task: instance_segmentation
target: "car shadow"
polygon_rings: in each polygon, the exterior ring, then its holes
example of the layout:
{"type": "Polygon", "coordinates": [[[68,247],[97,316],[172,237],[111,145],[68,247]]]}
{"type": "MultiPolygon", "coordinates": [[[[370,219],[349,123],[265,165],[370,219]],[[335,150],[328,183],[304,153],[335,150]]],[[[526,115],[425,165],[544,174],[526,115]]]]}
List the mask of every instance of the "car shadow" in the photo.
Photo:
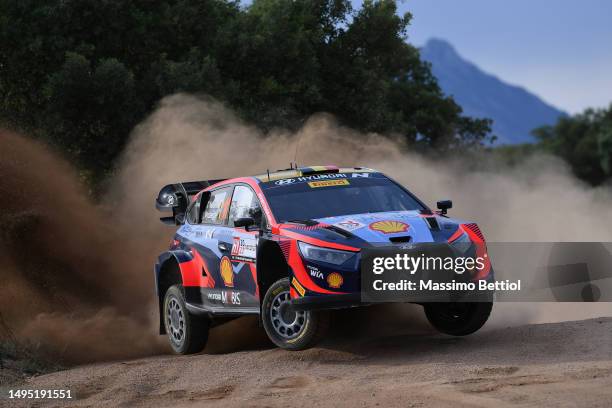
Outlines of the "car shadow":
{"type": "Polygon", "coordinates": [[[244,351],[251,351],[271,349],[275,347],[268,338],[264,330],[259,324],[257,316],[244,316],[220,325],[211,329],[209,333],[209,340],[203,352],[206,354],[225,354],[244,351]]]}
{"type": "Polygon", "coordinates": [[[294,360],[327,364],[341,363],[350,364],[425,364],[448,363],[512,365],[522,363],[539,364],[583,361],[586,354],[590,360],[609,360],[612,353],[612,318],[601,318],[571,322],[526,325],[510,327],[486,328],[469,336],[455,337],[438,333],[426,320],[421,305],[382,304],[373,306],[331,312],[331,323],[329,332],[321,344],[307,350],[292,352],[278,349],[270,342],[255,316],[242,317],[212,329],[204,354],[225,354],[248,351],[265,352],[270,357],[290,362],[294,360]]]}
{"type": "Polygon", "coordinates": [[[340,352],[354,356],[354,360],[361,363],[409,364],[452,363],[481,364],[516,364],[521,363],[539,364],[584,361],[584,359],[609,361],[612,354],[612,318],[600,318],[570,322],[537,324],[481,330],[469,336],[455,337],[438,333],[414,310],[402,314],[383,306],[376,306],[368,311],[351,311],[347,314],[341,314],[342,323],[333,330],[331,336],[319,346],[334,355],[340,352]]]}

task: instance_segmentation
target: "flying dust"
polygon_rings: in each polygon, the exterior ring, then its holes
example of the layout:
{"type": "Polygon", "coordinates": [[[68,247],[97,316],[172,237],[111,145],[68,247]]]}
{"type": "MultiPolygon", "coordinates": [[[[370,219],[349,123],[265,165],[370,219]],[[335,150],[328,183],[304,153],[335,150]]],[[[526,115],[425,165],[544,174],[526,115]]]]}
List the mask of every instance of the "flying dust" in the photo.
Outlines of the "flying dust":
{"type": "MultiPolygon", "coordinates": [[[[265,135],[256,128],[239,120],[233,113],[211,99],[179,94],[165,98],[155,112],[135,130],[120,167],[122,171],[113,194],[115,201],[123,203],[124,216],[150,236],[159,236],[167,227],[150,221],[156,216],[151,200],[162,185],[181,180],[213,179],[265,173],[266,169],[285,169],[295,158],[297,141],[299,148],[297,159],[299,165],[332,164],[343,166],[364,166],[379,169],[400,182],[433,207],[438,199],[452,198],[454,205],[450,215],[477,221],[490,242],[612,241],[612,195],[609,188],[594,188],[577,180],[565,163],[553,157],[541,155],[527,158],[518,166],[510,167],[493,162],[475,166],[465,161],[475,158],[447,157],[434,160],[410,153],[400,141],[374,134],[362,134],[340,125],[329,115],[321,114],[311,117],[295,135],[280,128],[265,135]],[[138,185],[138,192],[134,193],[134,184],[138,185]]],[[[502,325],[579,319],[612,314],[612,304],[522,304],[500,303],[495,308],[492,322],[485,327],[492,328],[502,325]]]]}
{"type": "MultiPolygon", "coordinates": [[[[35,344],[71,363],[143,356],[166,351],[163,339],[155,333],[157,320],[151,268],[158,253],[168,245],[174,229],[160,223],[152,201],[162,185],[178,181],[234,177],[287,167],[294,159],[299,139],[298,161],[300,165],[325,164],[372,166],[391,175],[428,203],[450,196],[455,204],[451,215],[477,221],[490,241],[609,241],[612,237],[612,198],[606,189],[594,189],[577,181],[562,162],[545,156],[527,158],[520,167],[500,168],[490,164],[479,170],[468,170],[461,158],[434,160],[407,152],[400,141],[374,134],[361,134],[339,125],[330,115],[313,115],[296,134],[279,129],[263,134],[211,99],[180,94],[163,99],[154,113],[134,130],[108,191],[99,204],[88,201],[73,168],[42,145],[11,133],[0,133],[0,254],[2,258],[0,296],[0,336],[14,335],[19,341],[35,344]]],[[[610,315],[610,305],[540,305],[536,306],[505,304],[497,309],[491,326],[610,315]]],[[[234,350],[226,344],[233,330],[251,330],[253,321],[244,327],[213,329],[209,351],[234,350]]]]}
{"type": "Polygon", "coordinates": [[[67,363],[148,355],[160,349],[150,321],[155,309],[150,305],[152,291],[149,243],[138,236],[136,231],[121,226],[113,217],[88,200],[72,168],[42,145],[11,133],[1,133],[0,138],[0,256],[1,260],[0,311],[3,323],[0,335],[10,337],[49,353],[67,363]]]}

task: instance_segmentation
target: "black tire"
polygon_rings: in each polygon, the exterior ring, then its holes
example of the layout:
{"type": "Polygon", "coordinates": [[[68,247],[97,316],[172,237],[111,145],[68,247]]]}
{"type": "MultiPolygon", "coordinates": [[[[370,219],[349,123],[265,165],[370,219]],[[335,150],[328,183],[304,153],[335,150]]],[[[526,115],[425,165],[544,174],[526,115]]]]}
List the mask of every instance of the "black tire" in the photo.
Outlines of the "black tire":
{"type": "Polygon", "coordinates": [[[197,353],[203,350],[208,340],[209,322],[207,316],[200,316],[189,313],[186,306],[183,289],[181,285],[174,285],[169,288],[165,294],[163,308],[163,318],[167,335],[171,346],[174,352],[178,354],[190,354],[197,353]]]}
{"type": "Polygon", "coordinates": [[[303,311],[299,312],[294,310],[288,302],[290,286],[288,277],[277,281],[269,287],[264,297],[261,310],[263,326],[270,340],[279,347],[288,350],[303,350],[312,347],[323,338],[329,326],[330,317],[328,312],[303,311]]]}
{"type": "Polygon", "coordinates": [[[485,324],[489,317],[493,306],[493,302],[459,302],[455,303],[428,303],[424,304],[424,308],[426,316],[430,323],[439,331],[443,333],[455,336],[463,336],[471,334],[477,331],[485,324]]]}

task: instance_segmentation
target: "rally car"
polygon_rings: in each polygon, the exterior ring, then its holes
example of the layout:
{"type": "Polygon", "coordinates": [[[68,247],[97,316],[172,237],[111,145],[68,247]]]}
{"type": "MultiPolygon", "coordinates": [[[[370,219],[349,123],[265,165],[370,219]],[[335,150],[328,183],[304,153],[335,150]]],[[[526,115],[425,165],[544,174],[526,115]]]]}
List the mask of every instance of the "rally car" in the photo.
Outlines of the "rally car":
{"type": "MultiPolygon", "coordinates": [[[[368,247],[402,245],[406,243],[441,242],[461,246],[485,242],[477,225],[448,218],[445,213],[453,206],[450,200],[438,201],[435,213],[404,187],[378,171],[363,167],[345,168],[318,166],[299,168],[293,168],[250,177],[177,183],[163,187],[156,200],[156,209],[170,213],[161,222],[179,226],[169,250],[159,256],[154,269],[157,296],[159,300],[160,334],[166,334],[175,353],[186,354],[199,352],[206,346],[209,328],[234,318],[248,314],[258,315],[270,340],[278,346],[290,350],[309,348],[322,338],[329,323],[329,309],[364,306],[360,294],[360,252],[368,247]]],[[[453,335],[467,335],[477,330],[486,322],[492,307],[492,302],[423,303],[427,319],[441,332],[453,335]]],[[[482,278],[491,273],[489,264],[475,272],[482,278]]]]}

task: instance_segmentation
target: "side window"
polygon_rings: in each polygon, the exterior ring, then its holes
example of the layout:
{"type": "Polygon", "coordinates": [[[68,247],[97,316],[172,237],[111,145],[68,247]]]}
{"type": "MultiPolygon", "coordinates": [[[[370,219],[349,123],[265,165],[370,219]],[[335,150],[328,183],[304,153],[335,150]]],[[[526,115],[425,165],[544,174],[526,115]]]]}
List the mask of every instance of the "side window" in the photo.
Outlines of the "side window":
{"type": "Polygon", "coordinates": [[[251,188],[241,185],[235,186],[235,189],[232,198],[230,209],[230,215],[228,225],[233,227],[235,219],[250,217],[255,220],[255,225],[261,225],[262,217],[262,211],[258,200],[255,194],[251,188]]]}
{"type": "Polygon", "coordinates": [[[197,223],[201,200],[201,194],[198,194],[198,195],[194,197],[194,201],[191,205],[187,215],[187,222],[190,224],[195,224],[197,223]]]}
{"type": "Polygon", "coordinates": [[[222,224],[227,216],[229,206],[231,187],[227,187],[212,192],[205,209],[202,218],[202,223],[209,224],[222,224]]]}

